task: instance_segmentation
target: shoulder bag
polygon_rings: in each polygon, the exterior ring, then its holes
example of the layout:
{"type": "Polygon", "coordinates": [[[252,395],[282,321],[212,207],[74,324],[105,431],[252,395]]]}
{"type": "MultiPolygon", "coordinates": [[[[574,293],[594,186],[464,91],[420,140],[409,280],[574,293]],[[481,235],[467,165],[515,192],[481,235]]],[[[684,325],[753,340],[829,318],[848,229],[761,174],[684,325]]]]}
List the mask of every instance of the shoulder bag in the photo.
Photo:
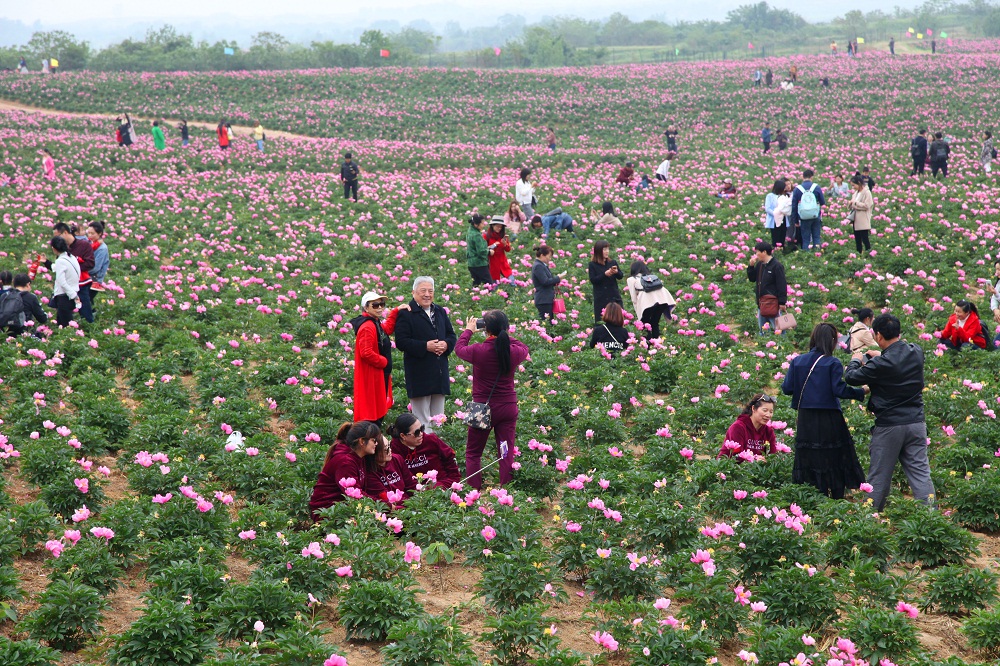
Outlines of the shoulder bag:
{"type": "Polygon", "coordinates": [[[772,318],[778,316],[780,309],[780,305],[777,296],[769,294],[760,295],[762,283],[763,265],[758,263],[757,278],[756,282],[757,284],[758,304],[760,315],[766,318],[772,318]]]}
{"type": "Polygon", "coordinates": [[[488,430],[492,427],[491,410],[489,403],[499,379],[499,369],[496,377],[486,402],[482,403],[473,401],[470,406],[468,414],[462,419],[464,424],[472,428],[483,430],[488,430]]]}
{"type": "Polygon", "coordinates": [[[804,390],[809,379],[812,373],[819,361],[824,357],[821,353],[815,361],[807,374],[807,376],[800,390],[798,399],[797,404],[801,407],[802,398],[804,394],[804,390]]]}

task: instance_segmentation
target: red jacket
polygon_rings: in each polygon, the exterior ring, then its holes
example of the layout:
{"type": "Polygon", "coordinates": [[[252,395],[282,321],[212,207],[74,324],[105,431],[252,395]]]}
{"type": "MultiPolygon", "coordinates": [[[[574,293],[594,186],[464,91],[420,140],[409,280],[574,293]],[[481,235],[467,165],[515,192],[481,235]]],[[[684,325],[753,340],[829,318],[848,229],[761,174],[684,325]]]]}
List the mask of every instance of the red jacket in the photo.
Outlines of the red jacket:
{"type": "Polygon", "coordinates": [[[489,271],[492,279],[497,280],[508,277],[513,273],[507,256],[507,252],[511,251],[512,247],[510,242],[506,235],[501,236],[496,234],[490,229],[483,235],[488,247],[496,243],[493,254],[489,255],[489,271]]]}
{"type": "Polygon", "coordinates": [[[377,496],[384,501],[388,502],[387,491],[402,491],[408,499],[416,489],[417,481],[400,455],[393,453],[390,460],[385,467],[376,467],[375,473],[369,473],[366,482],[366,486],[369,493],[377,496]]]}
{"type": "MultiPolygon", "coordinates": [[[[384,417],[393,404],[393,397],[391,376],[386,378],[384,373],[387,363],[386,358],[380,353],[378,336],[375,324],[369,315],[364,315],[365,320],[357,330],[354,348],[354,357],[355,361],[353,397],[354,413],[353,418],[355,422],[365,420],[376,420],[384,417]]],[[[387,318],[381,325],[386,337],[393,334],[399,309],[393,308],[387,318]]]]}
{"type": "Polygon", "coordinates": [[[615,183],[629,185],[634,174],[634,170],[629,167],[622,167],[616,179],[615,183]]]}
{"type": "Polygon", "coordinates": [[[83,237],[77,237],[69,247],[69,253],[76,258],[80,265],[81,271],[79,282],[81,286],[92,283],[89,273],[95,266],[94,252],[90,241],[83,237]]]}
{"type": "Polygon", "coordinates": [[[413,450],[409,449],[397,436],[391,440],[391,448],[394,454],[398,454],[405,463],[412,475],[425,474],[431,470],[438,470],[437,485],[441,487],[449,487],[452,483],[461,481],[461,477],[457,464],[455,451],[433,433],[425,433],[420,444],[413,450]]]}
{"type": "Polygon", "coordinates": [[[230,141],[229,142],[228,131],[225,126],[217,128],[217,134],[220,147],[224,147],[229,145],[230,141]]]}
{"type": "Polygon", "coordinates": [[[354,487],[362,491],[363,495],[378,500],[379,496],[368,493],[367,478],[368,473],[366,469],[365,460],[357,456],[354,452],[345,442],[338,440],[334,444],[330,458],[325,463],[315,483],[309,506],[314,519],[317,520],[316,511],[347,499],[340,481],[350,478],[355,479],[354,487]]]}
{"type": "Polygon", "coordinates": [[[765,455],[765,453],[777,453],[775,431],[771,426],[764,424],[759,430],[754,427],[750,415],[741,414],[726,432],[725,440],[734,442],[740,445],[738,449],[728,449],[724,442],[717,457],[721,458],[726,456],[733,457],[744,451],[750,451],[757,455],[765,455]]]}
{"type": "Polygon", "coordinates": [[[986,349],[986,341],[982,334],[981,322],[979,316],[974,312],[970,311],[965,321],[964,326],[958,327],[958,319],[956,315],[952,314],[948,321],[946,326],[941,335],[941,341],[950,340],[956,347],[962,344],[970,342],[982,349],[986,349]]]}

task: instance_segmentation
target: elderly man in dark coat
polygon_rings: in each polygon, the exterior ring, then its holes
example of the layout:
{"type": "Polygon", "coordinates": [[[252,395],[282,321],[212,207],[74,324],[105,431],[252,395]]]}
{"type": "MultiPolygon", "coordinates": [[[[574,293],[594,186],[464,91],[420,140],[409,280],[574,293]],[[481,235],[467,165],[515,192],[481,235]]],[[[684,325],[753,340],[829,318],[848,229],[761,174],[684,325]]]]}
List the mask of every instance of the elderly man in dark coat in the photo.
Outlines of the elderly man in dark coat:
{"type": "Polygon", "coordinates": [[[450,378],[448,357],[455,348],[457,337],[447,314],[443,308],[433,303],[434,281],[432,277],[422,276],[414,280],[413,299],[410,303],[410,310],[400,312],[396,325],[395,333],[396,347],[403,352],[405,384],[412,412],[426,428],[427,432],[433,432],[434,416],[444,413],[445,396],[450,394],[450,378]]]}

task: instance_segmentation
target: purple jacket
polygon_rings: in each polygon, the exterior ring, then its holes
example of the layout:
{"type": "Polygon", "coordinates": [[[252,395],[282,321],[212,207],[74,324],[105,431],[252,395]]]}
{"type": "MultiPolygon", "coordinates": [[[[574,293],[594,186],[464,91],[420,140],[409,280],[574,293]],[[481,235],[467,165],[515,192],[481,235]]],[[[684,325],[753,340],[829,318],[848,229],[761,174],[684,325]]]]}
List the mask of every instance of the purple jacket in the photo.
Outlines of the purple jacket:
{"type": "Polygon", "coordinates": [[[494,404],[517,403],[517,397],[514,381],[514,374],[516,367],[528,358],[529,350],[525,344],[514,338],[510,338],[510,351],[512,372],[508,375],[498,377],[500,369],[495,347],[495,338],[490,338],[483,342],[470,345],[472,331],[464,330],[458,339],[455,349],[456,356],[473,364],[473,400],[477,402],[489,402],[494,404]],[[491,399],[490,393],[496,379],[496,385],[491,399]]]}

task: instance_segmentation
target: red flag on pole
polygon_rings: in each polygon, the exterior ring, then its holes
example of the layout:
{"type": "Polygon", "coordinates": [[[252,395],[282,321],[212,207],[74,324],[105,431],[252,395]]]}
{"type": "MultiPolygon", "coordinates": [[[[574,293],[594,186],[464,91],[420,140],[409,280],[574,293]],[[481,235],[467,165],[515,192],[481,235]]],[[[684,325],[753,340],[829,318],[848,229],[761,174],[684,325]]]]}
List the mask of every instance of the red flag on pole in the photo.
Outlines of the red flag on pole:
{"type": "Polygon", "coordinates": [[[499,47],[494,47],[494,52],[496,56],[500,56],[502,51],[501,50],[499,47]]]}
{"type": "Polygon", "coordinates": [[[748,42],[748,49],[753,49],[754,47],[752,43],[753,42],[748,42]]]}
{"type": "Polygon", "coordinates": [[[380,56],[384,58],[386,58],[390,57],[390,51],[387,49],[381,49],[380,52],[380,56]]]}

